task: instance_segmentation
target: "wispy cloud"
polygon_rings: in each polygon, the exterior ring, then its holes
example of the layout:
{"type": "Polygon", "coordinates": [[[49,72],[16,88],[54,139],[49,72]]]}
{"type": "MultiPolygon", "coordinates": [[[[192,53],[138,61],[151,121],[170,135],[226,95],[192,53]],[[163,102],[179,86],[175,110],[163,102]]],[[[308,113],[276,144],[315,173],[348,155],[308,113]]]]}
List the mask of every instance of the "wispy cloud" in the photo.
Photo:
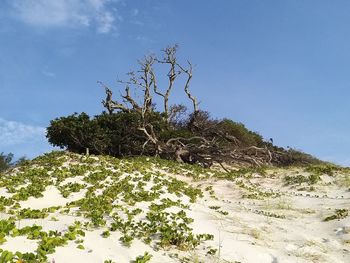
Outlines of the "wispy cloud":
{"type": "Polygon", "coordinates": [[[25,143],[31,141],[31,142],[36,141],[42,141],[45,137],[45,128],[36,126],[33,126],[14,121],[10,121],[0,118],[0,147],[3,147],[25,143]]]}
{"type": "Polygon", "coordinates": [[[44,76],[51,78],[55,78],[56,76],[57,75],[53,72],[47,70],[43,70],[42,73],[44,76]]]}
{"type": "Polygon", "coordinates": [[[134,8],[136,9],[131,10],[131,15],[133,16],[137,16],[139,13],[139,9],[138,9],[134,8]]]}
{"type": "Polygon", "coordinates": [[[136,40],[141,42],[148,43],[155,43],[155,40],[149,37],[141,35],[137,36],[136,35],[136,40]]]}
{"type": "Polygon", "coordinates": [[[116,29],[116,25],[120,18],[115,7],[112,5],[119,0],[36,0],[11,0],[9,2],[12,9],[13,16],[23,22],[34,27],[47,28],[70,27],[75,28],[94,27],[98,33],[108,33],[116,29]]]}

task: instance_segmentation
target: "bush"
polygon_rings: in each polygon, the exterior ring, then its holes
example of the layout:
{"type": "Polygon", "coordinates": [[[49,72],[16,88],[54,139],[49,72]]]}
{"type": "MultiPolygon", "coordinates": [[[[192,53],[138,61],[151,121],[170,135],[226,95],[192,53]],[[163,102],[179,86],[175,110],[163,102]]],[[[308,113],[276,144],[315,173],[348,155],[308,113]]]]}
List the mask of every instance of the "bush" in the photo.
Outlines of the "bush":
{"type": "MultiPolygon", "coordinates": [[[[311,164],[317,165],[318,164],[322,164],[324,163],[311,155],[298,150],[297,150],[290,148],[286,153],[284,159],[284,165],[299,165],[303,166],[311,164]]],[[[279,149],[284,151],[286,151],[282,148],[279,149]]]]}
{"type": "MultiPolygon", "coordinates": [[[[115,156],[134,155],[146,154],[153,155],[157,152],[151,142],[143,150],[143,145],[147,139],[144,133],[137,128],[140,127],[141,119],[140,114],[133,112],[128,113],[120,112],[111,114],[103,113],[92,118],[85,113],[69,115],[70,116],[57,118],[49,123],[51,124],[47,129],[47,137],[50,144],[75,152],[84,153],[88,147],[92,153],[99,154],[107,154],[115,156]]],[[[188,138],[195,136],[201,136],[212,139],[214,132],[218,132],[235,137],[240,143],[240,147],[253,146],[262,146],[263,140],[259,134],[249,131],[243,124],[234,122],[226,119],[219,121],[210,119],[209,114],[205,112],[200,112],[196,118],[195,123],[191,123],[193,116],[191,116],[185,121],[185,125],[175,127],[171,124],[166,123],[160,113],[156,112],[150,112],[144,121],[152,125],[157,138],[164,142],[170,139],[179,137],[188,138]],[[211,129],[206,128],[211,126],[211,129]]],[[[232,143],[223,139],[222,144],[232,143]]]]}
{"type": "Polygon", "coordinates": [[[17,161],[13,162],[14,155],[12,153],[6,154],[2,153],[0,153],[0,172],[3,172],[15,166],[24,165],[25,165],[28,163],[28,159],[24,156],[20,157],[17,161]]]}
{"type": "MultiPolygon", "coordinates": [[[[135,111],[127,112],[119,112],[109,114],[104,112],[91,118],[85,113],[75,114],[64,117],[57,118],[51,121],[47,131],[47,136],[49,143],[73,152],[84,153],[88,147],[92,154],[105,154],[118,157],[125,156],[135,156],[144,155],[153,156],[159,153],[163,159],[177,159],[176,152],[181,146],[185,149],[181,158],[183,162],[204,164],[208,155],[216,157],[221,161],[225,160],[230,161],[230,152],[238,150],[244,154],[256,157],[256,151],[249,153],[249,147],[253,146],[268,150],[274,154],[270,163],[281,165],[296,165],[317,164],[322,163],[312,156],[293,149],[286,150],[283,148],[274,146],[271,142],[265,142],[261,135],[246,128],[242,123],[238,123],[228,119],[219,120],[211,119],[208,112],[200,111],[185,118],[176,123],[167,123],[165,116],[161,113],[153,111],[146,113],[143,120],[140,113],[135,111]],[[144,132],[139,129],[145,124],[153,127],[154,136],[158,142],[158,146],[151,142],[144,132]],[[176,142],[168,147],[167,142],[171,139],[176,142]],[[163,151],[158,151],[160,144],[163,151]]],[[[264,149],[259,154],[265,154],[265,161],[269,158],[264,149]]]]}
{"type": "MultiPolygon", "coordinates": [[[[108,154],[113,156],[138,155],[142,153],[152,155],[156,153],[153,145],[149,144],[143,150],[143,145],[146,140],[144,133],[138,130],[139,125],[141,121],[139,114],[133,112],[129,113],[118,112],[111,114],[103,113],[91,119],[86,113],[76,114],[65,117],[57,118],[50,122],[50,126],[48,127],[46,136],[51,144],[68,150],[73,152],[84,153],[88,147],[90,152],[96,154],[108,154]]],[[[147,116],[147,123],[153,124],[155,133],[159,134],[167,127],[160,114],[154,112],[147,116]]]]}
{"type": "Polygon", "coordinates": [[[218,130],[228,135],[233,136],[238,140],[243,147],[252,146],[260,147],[264,145],[264,142],[262,136],[255,132],[253,132],[247,129],[244,124],[235,122],[231,120],[227,119],[223,119],[225,120],[220,121],[218,125],[218,130]]]}
{"type": "Polygon", "coordinates": [[[0,172],[2,172],[8,169],[13,165],[12,161],[13,159],[13,155],[12,153],[6,154],[5,155],[2,151],[2,153],[0,153],[0,172]]]}
{"type": "Polygon", "coordinates": [[[76,152],[80,152],[84,151],[87,147],[89,142],[92,140],[94,135],[96,135],[96,126],[94,130],[89,117],[86,113],[79,114],[75,113],[67,117],[62,117],[51,121],[50,125],[47,129],[47,135],[48,141],[53,145],[58,147],[63,148],[67,147],[68,150],[76,152]]]}
{"type": "MultiPolygon", "coordinates": [[[[141,122],[140,114],[133,112],[129,113],[117,112],[119,113],[108,114],[104,113],[95,117],[94,121],[99,128],[100,134],[99,136],[106,142],[104,152],[114,156],[129,155],[140,155],[142,152],[146,154],[154,155],[156,150],[150,142],[143,150],[143,145],[147,139],[142,131],[138,130],[141,122]]],[[[146,122],[152,125],[156,134],[159,135],[162,131],[167,129],[167,125],[163,120],[161,115],[155,111],[146,116],[146,122]]]]}

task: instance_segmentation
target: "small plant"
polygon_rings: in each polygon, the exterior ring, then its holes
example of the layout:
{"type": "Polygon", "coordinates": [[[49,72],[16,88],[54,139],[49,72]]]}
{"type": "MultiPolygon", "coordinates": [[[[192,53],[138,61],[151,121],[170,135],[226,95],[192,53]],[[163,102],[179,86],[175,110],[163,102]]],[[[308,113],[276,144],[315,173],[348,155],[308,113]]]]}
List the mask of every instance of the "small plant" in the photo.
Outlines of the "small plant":
{"type": "Polygon", "coordinates": [[[130,247],[134,238],[132,236],[128,235],[125,235],[121,237],[120,240],[123,244],[124,245],[127,247],[130,247]]]}
{"type": "Polygon", "coordinates": [[[67,198],[72,192],[78,192],[86,187],[86,184],[72,183],[68,183],[68,184],[61,186],[58,187],[63,197],[67,198]]]}
{"type": "Polygon", "coordinates": [[[334,165],[311,165],[307,167],[306,166],[305,171],[315,175],[321,176],[320,175],[326,174],[330,176],[333,176],[335,171],[339,170],[340,168],[334,165]]]}
{"type": "Polygon", "coordinates": [[[254,228],[255,229],[251,229],[250,234],[252,236],[256,239],[260,239],[261,237],[261,233],[258,229],[254,228]]]}
{"type": "Polygon", "coordinates": [[[346,174],[348,175],[344,175],[338,179],[338,182],[337,182],[339,186],[349,188],[350,191],[350,175],[346,174]]]}
{"type": "Polygon", "coordinates": [[[4,263],[11,262],[13,261],[15,256],[12,252],[8,251],[3,251],[0,256],[0,262],[4,263]]]}
{"type": "Polygon", "coordinates": [[[147,252],[145,252],[143,256],[139,256],[135,259],[136,260],[132,262],[136,263],[145,263],[150,261],[152,257],[152,255],[147,252]]]}
{"type": "Polygon", "coordinates": [[[325,222],[337,219],[337,220],[342,219],[347,217],[349,213],[347,209],[336,209],[335,212],[335,214],[327,217],[323,220],[325,222]]]}
{"type": "Polygon", "coordinates": [[[225,215],[225,216],[229,214],[227,211],[219,210],[217,212],[223,215],[225,215]]]}
{"type": "Polygon", "coordinates": [[[216,249],[210,248],[207,252],[206,254],[209,255],[215,255],[217,253],[218,249],[216,249]]]}
{"type": "Polygon", "coordinates": [[[110,236],[110,232],[107,230],[108,231],[104,231],[102,234],[103,239],[104,238],[108,238],[110,236]]]}
{"type": "Polygon", "coordinates": [[[317,183],[321,179],[319,174],[310,174],[308,177],[308,184],[312,185],[313,184],[317,183]]]}
{"type": "Polygon", "coordinates": [[[81,244],[80,244],[76,247],[79,249],[84,250],[86,248],[81,244]]]}
{"type": "Polygon", "coordinates": [[[306,176],[299,174],[295,175],[297,176],[290,176],[288,175],[284,177],[285,184],[288,185],[301,185],[302,183],[306,183],[310,185],[316,184],[317,182],[321,180],[320,174],[316,173],[313,173],[306,176]]]}

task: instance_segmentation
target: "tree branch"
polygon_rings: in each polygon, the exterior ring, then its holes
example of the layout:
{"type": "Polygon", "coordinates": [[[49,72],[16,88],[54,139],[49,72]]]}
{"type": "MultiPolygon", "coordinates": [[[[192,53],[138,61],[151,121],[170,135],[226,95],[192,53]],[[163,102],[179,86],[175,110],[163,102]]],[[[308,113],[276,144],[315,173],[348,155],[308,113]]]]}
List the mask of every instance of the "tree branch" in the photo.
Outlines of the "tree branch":
{"type": "Polygon", "coordinates": [[[120,110],[124,112],[130,112],[130,111],[126,106],[122,104],[112,100],[112,92],[105,84],[100,81],[98,81],[99,84],[105,88],[106,95],[106,99],[102,101],[103,106],[108,110],[109,114],[112,114],[114,110],[120,110]]]}
{"type": "Polygon", "coordinates": [[[192,74],[193,67],[191,63],[188,60],[189,67],[190,68],[186,69],[179,64],[177,62],[176,64],[180,69],[181,71],[187,75],[187,80],[185,85],[184,90],[188,97],[192,102],[194,110],[194,114],[195,114],[199,111],[197,98],[192,95],[189,90],[189,84],[191,80],[193,75],[192,74]]]}

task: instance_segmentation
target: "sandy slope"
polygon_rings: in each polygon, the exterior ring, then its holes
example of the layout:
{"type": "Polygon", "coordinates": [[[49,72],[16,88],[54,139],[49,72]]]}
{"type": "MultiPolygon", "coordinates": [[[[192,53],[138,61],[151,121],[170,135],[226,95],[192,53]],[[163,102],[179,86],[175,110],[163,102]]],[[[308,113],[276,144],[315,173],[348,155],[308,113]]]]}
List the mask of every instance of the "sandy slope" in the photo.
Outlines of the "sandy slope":
{"type": "MultiPolygon", "coordinates": [[[[164,192],[159,198],[168,198],[189,206],[185,211],[194,221],[191,225],[194,233],[206,233],[214,235],[214,239],[205,241],[195,249],[184,251],[171,247],[163,249],[156,248],[155,244],[148,245],[136,238],[129,247],[122,244],[119,238],[123,235],[120,231],[112,232],[106,239],[101,236],[112,220],[106,215],[107,226],[85,229],[85,237],[81,237],[84,248],[79,250],[75,242],[69,241],[67,245],[58,247],[54,253],[48,255],[49,262],[63,263],[76,262],[103,262],[108,259],[114,262],[130,262],[147,251],[153,256],[150,262],[243,262],[251,263],[304,262],[350,262],[350,216],[324,222],[325,217],[335,214],[335,209],[350,209],[350,192],[348,186],[339,186],[339,181],[349,175],[337,174],[333,176],[322,175],[321,180],[314,185],[312,191],[307,183],[291,185],[286,185],[283,180],[286,175],[307,174],[301,169],[272,169],[263,175],[256,173],[245,175],[229,180],[207,176],[201,179],[184,176],[184,172],[171,173],[163,166],[152,163],[150,173],[159,173],[164,178],[175,178],[203,191],[204,196],[191,203],[186,195],[179,196],[164,192]],[[207,253],[211,248],[214,253],[207,253]],[[213,193],[208,186],[213,188],[213,193]]],[[[74,212],[74,208],[68,213],[61,212],[68,203],[83,198],[91,184],[84,182],[84,175],[66,178],[60,185],[71,183],[85,183],[86,187],[78,192],[71,193],[67,198],[63,197],[56,185],[52,184],[46,187],[41,198],[30,197],[26,200],[19,202],[21,208],[41,209],[56,206],[63,207],[42,219],[16,219],[17,228],[34,225],[42,226],[44,231],[55,230],[64,233],[75,221],[90,222],[87,218],[74,212]]],[[[36,252],[38,241],[29,239],[24,236],[9,237],[0,248],[11,251],[36,252]]],[[[143,211],[137,218],[144,221],[146,212],[151,202],[138,202],[134,205],[143,211]]],[[[114,181],[110,178],[101,181],[101,187],[108,187],[114,181]]],[[[174,206],[166,209],[170,212],[178,212],[184,208],[174,206]]],[[[4,186],[0,191],[0,196],[11,197],[4,186]]],[[[135,171],[122,175],[131,179],[135,174],[135,171]]],[[[152,189],[152,181],[145,185],[145,189],[152,189]]],[[[8,214],[2,213],[1,218],[7,218],[8,214]]],[[[136,173],[137,177],[142,177],[142,173],[136,173]]],[[[97,189],[97,193],[103,193],[97,189]]]]}

